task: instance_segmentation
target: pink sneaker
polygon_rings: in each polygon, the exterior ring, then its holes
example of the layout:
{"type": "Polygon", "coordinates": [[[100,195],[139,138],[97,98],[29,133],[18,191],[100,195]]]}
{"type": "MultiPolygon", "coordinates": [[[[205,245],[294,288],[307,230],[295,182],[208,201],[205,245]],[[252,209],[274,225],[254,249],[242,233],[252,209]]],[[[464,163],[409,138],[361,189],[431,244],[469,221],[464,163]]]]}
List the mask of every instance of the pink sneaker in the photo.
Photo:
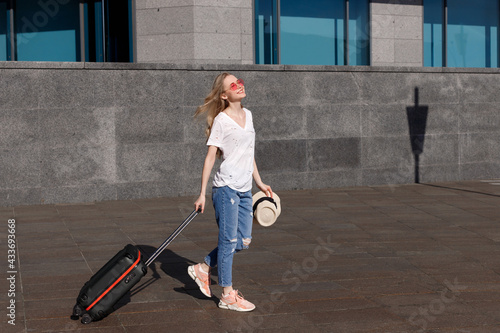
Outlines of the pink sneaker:
{"type": "Polygon", "coordinates": [[[244,299],[242,295],[236,290],[232,290],[227,296],[223,294],[220,300],[219,304],[219,308],[238,311],[242,312],[246,312],[251,311],[255,309],[255,305],[252,303],[244,299]]]}
{"type": "Polygon", "coordinates": [[[210,277],[210,273],[205,272],[201,267],[201,264],[196,264],[198,265],[193,265],[188,267],[188,273],[193,280],[197,283],[199,287],[201,292],[206,296],[208,297],[212,297],[212,294],[210,288],[210,284],[211,280],[210,277]]]}

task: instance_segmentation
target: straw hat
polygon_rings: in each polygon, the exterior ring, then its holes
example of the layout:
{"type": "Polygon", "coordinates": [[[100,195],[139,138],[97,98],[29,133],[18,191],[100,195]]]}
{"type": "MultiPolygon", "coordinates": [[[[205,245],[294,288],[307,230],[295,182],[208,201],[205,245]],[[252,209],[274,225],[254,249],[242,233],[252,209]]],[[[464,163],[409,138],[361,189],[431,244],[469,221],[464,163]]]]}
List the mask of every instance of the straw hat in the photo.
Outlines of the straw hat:
{"type": "Polygon", "coordinates": [[[253,195],[253,205],[254,221],[265,227],[273,225],[281,212],[281,208],[280,199],[278,195],[273,192],[273,197],[267,197],[265,193],[260,191],[253,195]]]}

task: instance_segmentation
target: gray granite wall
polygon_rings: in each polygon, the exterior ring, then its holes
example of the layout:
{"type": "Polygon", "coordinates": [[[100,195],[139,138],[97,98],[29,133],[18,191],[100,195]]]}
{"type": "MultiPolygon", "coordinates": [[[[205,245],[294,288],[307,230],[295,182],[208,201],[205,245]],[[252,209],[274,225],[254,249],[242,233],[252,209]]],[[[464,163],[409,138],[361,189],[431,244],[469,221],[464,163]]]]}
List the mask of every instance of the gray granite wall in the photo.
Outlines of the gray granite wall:
{"type": "Polygon", "coordinates": [[[370,5],[371,9],[371,64],[374,66],[423,66],[423,0],[372,0],[370,5]]]}
{"type": "Polygon", "coordinates": [[[227,69],[246,80],[248,96],[244,105],[253,111],[257,136],[256,157],[263,179],[277,191],[282,190],[384,184],[412,183],[415,179],[415,150],[418,154],[419,177],[421,182],[500,178],[500,93],[499,69],[442,69],[399,67],[334,67],[227,65],[110,64],[70,63],[30,63],[0,62],[0,206],[45,203],[86,202],[119,199],[198,194],[202,165],[206,150],[202,123],[193,122],[192,115],[207,93],[216,74],[227,69]],[[416,130],[410,143],[409,122],[416,130]],[[418,87],[418,103],[414,95],[418,87]]]}
{"type": "Polygon", "coordinates": [[[249,0],[136,0],[136,8],[137,62],[143,63],[152,62],[184,63],[197,64],[217,63],[254,64],[253,33],[253,1],[249,0]]]}

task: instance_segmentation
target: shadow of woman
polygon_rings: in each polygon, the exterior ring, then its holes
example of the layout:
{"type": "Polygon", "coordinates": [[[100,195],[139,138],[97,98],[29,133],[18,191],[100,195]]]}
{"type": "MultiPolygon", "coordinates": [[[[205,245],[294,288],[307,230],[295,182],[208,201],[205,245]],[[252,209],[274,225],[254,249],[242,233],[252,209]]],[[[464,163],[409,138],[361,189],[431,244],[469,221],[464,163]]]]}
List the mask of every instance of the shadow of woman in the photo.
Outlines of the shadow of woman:
{"type": "MultiPolygon", "coordinates": [[[[131,301],[131,297],[139,293],[157,281],[161,279],[161,276],[157,270],[157,266],[167,275],[180,282],[184,286],[178,287],[174,287],[173,290],[177,292],[187,294],[198,299],[207,299],[207,297],[202,294],[198,286],[191,278],[187,272],[188,267],[196,263],[191,260],[181,256],[166,248],[147,269],[152,272],[151,276],[149,272],[144,278],[148,278],[144,282],[140,283],[123,296],[121,300],[115,304],[113,311],[115,311],[129,303],[131,301]]],[[[139,249],[148,257],[152,255],[157,248],[147,245],[138,245],[139,249]]],[[[212,299],[217,305],[219,300],[219,299],[212,295],[212,299]]],[[[212,279],[211,284],[215,283],[212,279]]]]}

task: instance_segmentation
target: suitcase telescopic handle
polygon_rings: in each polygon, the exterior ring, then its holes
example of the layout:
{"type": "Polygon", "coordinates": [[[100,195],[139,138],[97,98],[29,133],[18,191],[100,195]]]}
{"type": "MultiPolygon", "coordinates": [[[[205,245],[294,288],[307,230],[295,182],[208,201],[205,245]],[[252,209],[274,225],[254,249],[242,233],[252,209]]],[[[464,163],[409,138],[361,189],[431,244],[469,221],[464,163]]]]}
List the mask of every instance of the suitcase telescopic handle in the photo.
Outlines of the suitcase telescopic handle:
{"type": "Polygon", "coordinates": [[[197,210],[195,209],[167,239],[161,244],[158,248],[145,263],[146,266],[149,266],[164,250],[187,226],[201,211],[201,207],[197,210]]]}

